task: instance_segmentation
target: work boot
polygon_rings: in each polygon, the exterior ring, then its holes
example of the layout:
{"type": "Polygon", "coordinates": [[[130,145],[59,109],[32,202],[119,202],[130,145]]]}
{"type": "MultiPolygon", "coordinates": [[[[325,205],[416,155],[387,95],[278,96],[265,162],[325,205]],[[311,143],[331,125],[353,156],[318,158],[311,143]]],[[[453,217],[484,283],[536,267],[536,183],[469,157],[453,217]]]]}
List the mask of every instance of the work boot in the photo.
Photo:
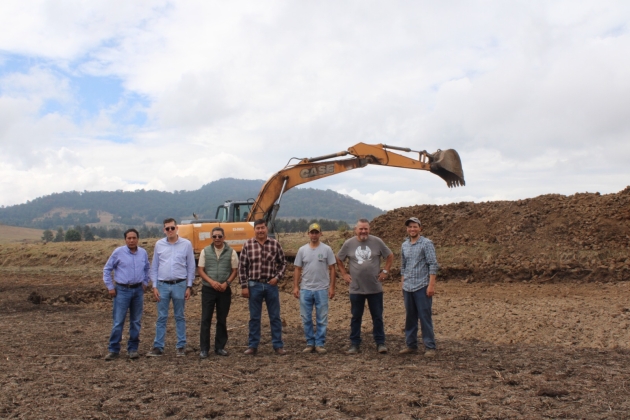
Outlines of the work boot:
{"type": "Polygon", "coordinates": [[[359,351],[359,346],[355,345],[351,345],[345,353],[349,355],[357,354],[359,351]]]}
{"type": "Polygon", "coordinates": [[[312,353],[315,349],[315,347],[311,345],[307,345],[303,350],[302,353],[312,353]]]}
{"type": "Polygon", "coordinates": [[[388,351],[387,346],[386,348],[385,344],[380,344],[378,345],[377,346],[377,352],[380,354],[386,354],[388,351]]]}
{"type": "Polygon", "coordinates": [[[163,350],[159,348],[155,347],[148,353],[147,352],[147,357],[159,357],[163,356],[163,350]]]}
{"type": "Polygon", "coordinates": [[[140,357],[138,352],[134,350],[133,350],[128,353],[128,355],[129,359],[134,360],[139,358],[140,357]]]}
{"type": "Polygon", "coordinates": [[[201,352],[200,350],[199,358],[202,359],[207,359],[208,357],[208,351],[206,350],[202,350],[201,352]]]}
{"type": "Polygon", "coordinates": [[[436,355],[436,349],[426,349],[424,355],[425,358],[434,358],[436,355]]]}
{"type": "Polygon", "coordinates": [[[319,354],[323,354],[327,353],[327,350],[322,346],[319,346],[315,347],[315,352],[319,354]]]}
{"type": "Polygon", "coordinates": [[[414,354],[418,353],[418,349],[416,348],[406,347],[406,348],[399,351],[399,354],[403,355],[408,354],[414,354]]]}
{"type": "Polygon", "coordinates": [[[111,352],[105,357],[106,362],[107,361],[111,361],[119,358],[119,353],[111,352]]]}

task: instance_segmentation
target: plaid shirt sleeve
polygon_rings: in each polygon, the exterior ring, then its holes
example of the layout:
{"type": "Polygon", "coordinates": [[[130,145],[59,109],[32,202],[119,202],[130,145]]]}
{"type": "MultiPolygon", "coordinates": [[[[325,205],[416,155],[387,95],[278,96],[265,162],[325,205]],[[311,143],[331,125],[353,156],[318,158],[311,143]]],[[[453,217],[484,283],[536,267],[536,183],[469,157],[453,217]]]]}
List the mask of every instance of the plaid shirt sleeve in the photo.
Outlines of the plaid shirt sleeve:
{"type": "Polygon", "coordinates": [[[238,268],[239,272],[239,282],[242,288],[247,288],[248,275],[249,263],[249,249],[250,239],[244,243],[239,259],[239,264],[238,268]]]}

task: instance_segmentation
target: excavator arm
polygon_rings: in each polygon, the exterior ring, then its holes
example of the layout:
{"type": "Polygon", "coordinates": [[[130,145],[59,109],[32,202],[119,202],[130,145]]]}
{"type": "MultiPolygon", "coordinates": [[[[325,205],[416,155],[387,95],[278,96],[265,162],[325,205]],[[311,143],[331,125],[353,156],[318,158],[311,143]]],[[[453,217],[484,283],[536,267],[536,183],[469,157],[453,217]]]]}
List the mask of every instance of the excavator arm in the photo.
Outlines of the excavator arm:
{"type": "Polygon", "coordinates": [[[430,154],[425,151],[415,151],[405,148],[380,144],[373,145],[362,143],[358,143],[345,151],[313,158],[303,158],[296,164],[290,164],[272,176],[262,187],[249,215],[247,220],[265,219],[268,223],[274,220],[279,207],[279,203],[283,193],[298,185],[372,164],[429,171],[443,178],[449,187],[463,186],[465,184],[461,161],[457,152],[452,149],[437,152],[430,154]],[[419,153],[417,159],[396,153],[390,150],[419,153]],[[354,156],[346,159],[337,159],[349,155],[354,156]]]}

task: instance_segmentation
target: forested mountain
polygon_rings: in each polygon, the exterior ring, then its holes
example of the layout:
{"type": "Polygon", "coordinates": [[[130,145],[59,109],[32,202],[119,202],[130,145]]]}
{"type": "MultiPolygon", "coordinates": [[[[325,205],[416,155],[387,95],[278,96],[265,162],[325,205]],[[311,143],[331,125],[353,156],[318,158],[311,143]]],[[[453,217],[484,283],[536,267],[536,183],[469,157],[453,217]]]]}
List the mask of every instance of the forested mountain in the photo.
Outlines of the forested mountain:
{"type": "MultiPolygon", "coordinates": [[[[106,212],[114,215],[112,223],[137,226],[148,222],[160,223],[165,217],[173,217],[178,220],[191,219],[193,211],[201,218],[214,218],[217,206],[228,200],[241,200],[254,199],[265,181],[259,180],[243,180],[227,178],[208,183],[196,191],[177,191],[173,193],[153,190],[139,190],[131,192],[116,191],[80,192],[71,192],[57,193],[35,199],[24,204],[0,208],[0,223],[8,225],[52,229],[100,222],[99,212],[106,212]],[[66,209],[62,213],[55,209],[66,209]]],[[[283,196],[278,218],[317,218],[346,221],[353,224],[359,216],[371,219],[383,213],[381,210],[330,190],[305,189],[293,188],[283,196]]]]}

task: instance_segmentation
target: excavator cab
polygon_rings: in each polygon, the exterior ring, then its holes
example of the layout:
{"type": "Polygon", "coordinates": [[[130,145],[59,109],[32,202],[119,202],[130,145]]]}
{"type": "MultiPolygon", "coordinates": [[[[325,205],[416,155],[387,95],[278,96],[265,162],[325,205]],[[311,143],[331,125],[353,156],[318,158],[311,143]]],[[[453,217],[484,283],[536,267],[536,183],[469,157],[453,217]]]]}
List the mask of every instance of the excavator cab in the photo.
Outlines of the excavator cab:
{"type": "Polygon", "coordinates": [[[228,200],[222,205],[217,208],[216,214],[216,218],[220,223],[227,222],[239,222],[246,221],[251,209],[253,202],[249,201],[245,202],[241,201],[234,201],[228,200]]]}

